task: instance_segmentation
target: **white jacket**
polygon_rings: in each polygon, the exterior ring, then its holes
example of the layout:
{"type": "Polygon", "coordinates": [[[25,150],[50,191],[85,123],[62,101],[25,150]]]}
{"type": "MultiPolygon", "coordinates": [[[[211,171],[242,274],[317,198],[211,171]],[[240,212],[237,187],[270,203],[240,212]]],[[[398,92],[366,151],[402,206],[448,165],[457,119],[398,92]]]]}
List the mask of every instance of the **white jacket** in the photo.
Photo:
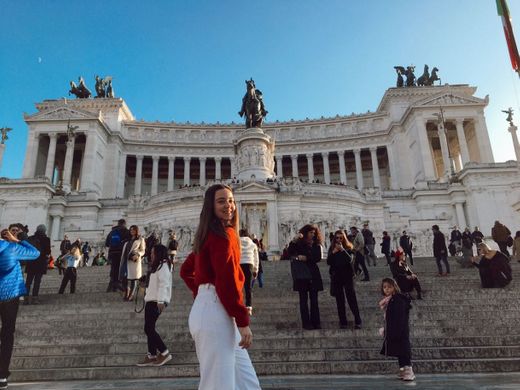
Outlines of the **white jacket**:
{"type": "Polygon", "coordinates": [[[145,302],[154,301],[160,303],[169,303],[171,299],[172,281],[172,272],[170,268],[167,263],[163,263],[155,272],[150,274],[149,284],[144,298],[145,302]]]}
{"type": "Polygon", "coordinates": [[[253,264],[253,273],[258,273],[259,263],[259,257],[258,248],[256,244],[248,237],[240,237],[241,245],[241,253],[240,264],[253,264]]]}

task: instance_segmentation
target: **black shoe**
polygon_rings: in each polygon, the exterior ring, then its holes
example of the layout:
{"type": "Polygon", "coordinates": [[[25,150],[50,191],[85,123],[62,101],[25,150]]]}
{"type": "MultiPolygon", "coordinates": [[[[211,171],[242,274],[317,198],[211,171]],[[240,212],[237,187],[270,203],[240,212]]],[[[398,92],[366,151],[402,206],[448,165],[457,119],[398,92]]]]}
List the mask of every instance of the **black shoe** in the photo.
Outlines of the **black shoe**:
{"type": "Polygon", "coordinates": [[[340,329],[348,329],[348,323],[340,323],[340,329]]]}
{"type": "Polygon", "coordinates": [[[361,329],[361,324],[355,324],[354,329],[359,329],[357,330],[361,329]]]}
{"type": "Polygon", "coordinates": [[[310,325],[303,325],[303,329],[306,330],[314,330],[314,326],[310,325]]]}
{"type": "Polygon", "coordinates": [[[322,329],[321,325],[319,323],[318,325],[314,325],[313,328],[316,329],[322,329]]]}
{"type": "Polygon", "coordinates": [[[417,295],[417,300],[422,300],[423,298],[422,299],[422,294],[419,292],[417,295]]]}
{"type": "Polygon", "coordinates": [[[364,281],[362,282],[366,281],[369,281],[370,279],[365,277],[365,278],[360,281],[364,281]]]}

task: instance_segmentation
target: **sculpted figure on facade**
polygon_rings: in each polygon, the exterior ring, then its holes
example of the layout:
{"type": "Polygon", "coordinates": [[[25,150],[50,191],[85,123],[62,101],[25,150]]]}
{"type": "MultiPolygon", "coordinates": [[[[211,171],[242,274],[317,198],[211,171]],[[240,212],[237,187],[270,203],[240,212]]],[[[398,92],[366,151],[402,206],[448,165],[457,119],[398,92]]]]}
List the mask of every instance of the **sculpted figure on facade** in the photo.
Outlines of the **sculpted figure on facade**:
{"type": "Polygon", "coordinates": [[[401,87],[405,85],[408,87],[411,87],[416,85],[416,78],[414,73],[415,69],[415,66],[411,65],[407,67],[406,66],[406,70],[403,66],[394,66],[395,71],[396,70],[398,76],[397,83],[397,87],[401,87]],[[406,76],[406,81],[404,84],[403,82],[402,75],[406,76]]]}
{"type": "MultiPolygon", "coordinates": [[[[512,128],[514,126],[513,119],[513,111],[514,111],[510,106],[508,110],[502,110],[502,112],[507,114],[506,122],[507,120],[512,128]]],[[[3,138],[3,132],[2,134],[2,140],[3,138]]]]}
{"type": "Polygon", "coordinates": [[[5,141],[8,140],[8,132],[12,131],[12,128],[4,127],[0,129],[1,135],[1,143],[2,145],[5,144],[5,141]]]}
{"type": "Polygon", "coordinates": [[[245,117],[246,124],[246,128],[251,128],[256,127],[261,128],[264,120],[268,112],[266,110],[264,105],[262,92],[256,88],[253,78],[249,80],[245,80],[247,88],[246,92],[242,100],[242,107],[238,114],[242,117],[245,117]]]}
{"type": "Polygon", "coordinates": [[[69,91],[69,95],[74,94],[76,97],[81,99],[88,98],[91,96],[91,92],[86,86],[84,80],[82,76],[81,76],[77,79],[79,79],[79,83],[76,87],[76,84],[72,81],[70,81],[70,85],[71,89],[69,91]]]}

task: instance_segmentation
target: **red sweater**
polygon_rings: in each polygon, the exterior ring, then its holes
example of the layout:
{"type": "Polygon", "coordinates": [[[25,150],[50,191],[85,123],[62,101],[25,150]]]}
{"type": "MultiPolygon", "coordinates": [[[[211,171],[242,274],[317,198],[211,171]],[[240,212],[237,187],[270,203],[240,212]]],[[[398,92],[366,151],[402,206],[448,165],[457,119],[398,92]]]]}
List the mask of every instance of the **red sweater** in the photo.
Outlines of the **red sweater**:
{"type": "Polygon", "coordinates": [[[238,327],[244,327],[249,325],[249,317],[248,312],[243,303],[242,291],[245,279],[240,264],[240,243],[236,231],[229,226],[226,230],[228,238],[221,237],[211,232],[209,234],[199,254],[191,253],[181,267],[180,274],[186,284],[192,291],[195,297],[197,293],[199,285],[210,283],[215,286],[216,292],[228,315],[235,318],[238,327]]]}

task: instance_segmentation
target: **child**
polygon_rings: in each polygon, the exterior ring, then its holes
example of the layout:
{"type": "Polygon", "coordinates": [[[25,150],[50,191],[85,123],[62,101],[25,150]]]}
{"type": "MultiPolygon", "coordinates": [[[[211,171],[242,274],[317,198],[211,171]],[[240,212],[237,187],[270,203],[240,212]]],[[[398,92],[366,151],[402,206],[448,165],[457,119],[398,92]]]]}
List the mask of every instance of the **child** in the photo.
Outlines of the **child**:
{"type": "Polygon", "coordinates": [[[398,358],[399,364],[399,378],[405,381],[413,381],[415,378],[411,364],[411,347],[409,335],[409,311],[411,307],[410,299],[401,294],[398,286],[394,279],[386,278],[382,280],[381,291],[384,297],[379,303],[380,308],[385,312],[385,327],[380,329],[380,333],[384,336],[384,343],[380,354],[387,356],[393,356],[398,358]]]}
{"type": "Polygon", "coordinates": [[[79,267],[81,259],[81,254],[78,246],[72,246],[68,254],[64,255],[61,263],[64,269],[65,268],[63,277],[62,282],[58,294],[63,294],[66,287],[70,280],[70,293],[74,295],[76,286],[77,276],[77,268],[79,267]]]}
{"type": "Polygon", "coordinates": [[[157,320],[162,312],[171,300],[172,278],[172,265],[169,257],[167,248],[163,245],[153,245],[150,255],[151,264],[150,268],[149,283],[145,295],[145,332],[147,336],[148,346],[148,353],[144,360],[138,363],[137,366],[162,366],[173,358],[155,328],[157,320]]]}

